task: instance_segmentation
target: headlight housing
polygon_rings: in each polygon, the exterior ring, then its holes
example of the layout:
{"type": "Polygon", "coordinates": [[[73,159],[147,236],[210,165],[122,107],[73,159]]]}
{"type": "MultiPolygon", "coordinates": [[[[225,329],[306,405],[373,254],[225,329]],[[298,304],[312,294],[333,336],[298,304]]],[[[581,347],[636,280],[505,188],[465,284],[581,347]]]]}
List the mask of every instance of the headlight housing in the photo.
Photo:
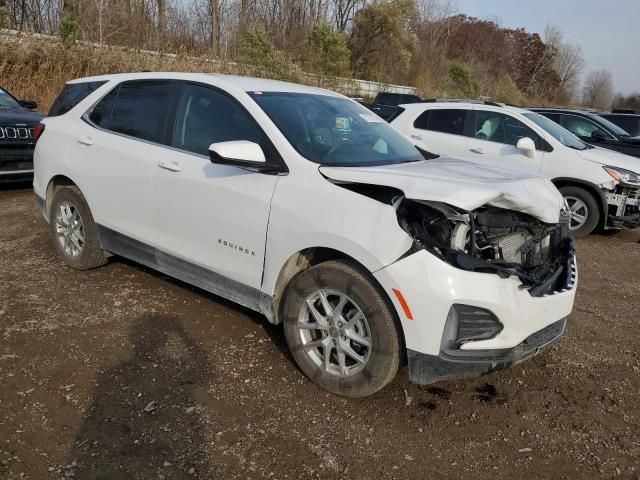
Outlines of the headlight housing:
{"type": "Polygon", "coordinates": [[[606,166],[603,167],[608,174],[617,181],[624,184],[636,185],[640,185],[640,176],[638,173],[617,167],[606,166]]]}

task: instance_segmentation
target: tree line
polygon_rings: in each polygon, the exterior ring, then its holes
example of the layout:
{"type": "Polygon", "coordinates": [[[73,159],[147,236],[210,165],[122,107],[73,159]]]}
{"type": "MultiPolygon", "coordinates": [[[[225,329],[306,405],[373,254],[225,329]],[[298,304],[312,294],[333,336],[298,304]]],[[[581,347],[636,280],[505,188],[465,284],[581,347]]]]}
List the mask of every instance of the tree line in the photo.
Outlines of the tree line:
{"type": "Polygon", "coordinates": [[[566,41],[558,28],[549,27],[541,34],[500,26],[495,22],[457,14],[450,0],[65,0],[0,0],[0,26],[26,31],[59,35],[63,42],[84,41],[142,49],[181,53],[247,63],[259,67],[267,77],[295,80],[299,71],[329,76],[349,77],[414,86],[426,96],[484,98],[520,105],[581,103],[594,108],[609,108],[614,100],[613,83],[609,71],[590,72],[580,84],[585,64],[581,48],[566,41]]]}

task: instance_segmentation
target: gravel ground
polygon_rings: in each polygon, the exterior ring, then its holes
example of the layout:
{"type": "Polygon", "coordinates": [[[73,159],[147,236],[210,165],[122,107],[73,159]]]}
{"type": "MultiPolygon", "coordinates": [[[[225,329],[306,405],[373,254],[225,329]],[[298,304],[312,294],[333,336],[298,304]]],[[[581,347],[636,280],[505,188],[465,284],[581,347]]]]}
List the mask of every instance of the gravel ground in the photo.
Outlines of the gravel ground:
{"type": "Polygon", "coordinates": [[[253,312],[121,259],[114,259],[105,267],[89,272],[72,271],[55,255],[46,224],[37,211],[29,188],[1,189],[0,195],[0,478],[159,479],[190,478],[403,478],[607,478],[640,479],[640,313],[640,245],[638,232],[592,236],[579,242],[580,287],[566,336],[548,351],[515,368],[480,378],[421,386],[409,384],[405,370],[382,392],[364,400],[347,400],[322,391],[299,373],[287,351],[282,330],[253,312]]]}

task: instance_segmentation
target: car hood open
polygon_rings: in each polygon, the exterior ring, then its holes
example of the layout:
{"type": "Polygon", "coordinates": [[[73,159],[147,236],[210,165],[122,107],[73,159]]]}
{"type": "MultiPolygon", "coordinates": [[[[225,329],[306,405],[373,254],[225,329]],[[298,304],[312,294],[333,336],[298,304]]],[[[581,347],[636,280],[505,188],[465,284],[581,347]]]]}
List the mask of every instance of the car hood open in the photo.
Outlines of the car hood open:
{"type": "Polygon", "coordinates": [[[608,149],[596,147],[584,150],[578,152],[581,157],[587,160],[605,165],[623,168],[640,174],[640,159],[632,156],[608,149]]]}
{"type": "Polygon", "coordinates": [[[365,167],[340,167],[322,166],[319,171],[326,177],[335,181],[394,187],[402,191],[408,199],[441,202],[469,211],[486,205],[518,211],[531,215],[546,223],[557,223],[564,203],[562,196],[550,181],[540,176],[481,165],[450,157],[440,157],[436,159],[392,165],[365,167]]]}

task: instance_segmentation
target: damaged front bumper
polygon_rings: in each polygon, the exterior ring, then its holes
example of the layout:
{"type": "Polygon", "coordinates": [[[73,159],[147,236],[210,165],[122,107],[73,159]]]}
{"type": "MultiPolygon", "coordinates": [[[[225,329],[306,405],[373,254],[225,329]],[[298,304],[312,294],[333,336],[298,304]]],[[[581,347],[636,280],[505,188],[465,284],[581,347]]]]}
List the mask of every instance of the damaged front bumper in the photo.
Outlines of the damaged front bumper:
{"type": "Polygon", "coordinates": [[[608,209],[607,228],[616,229],[631,229],[640,227],[640,189],[621,185],[618,185],[614,191],[605,193],[608,209]]]}
{"type": "Polygon", "coordinates": [[[562,335],[564,328],[557,332],[549,326],[565,321],[572,311],[578,280],[577,266],[573,257],[570,265],[565,288],[536,296],[515,276],[505,278],[493,273],[462,270],[447,263],[425,250],[420,250],[374,273],[377,280],[390,295],[403,327],[409,362],[409,372],[414,382],[425,383],[450,378],[485,373],[521,362],[543,349],[549,342],[541,340],[548,332],[555,332],[554,341],[562,335]],[[477,316],[479,329],[473,336],[474,322],[468,322],[466,332],[452,319],[451,313],[456,305],[486,313],[494,321],[492,326],[487,318],[477,316]],[[476,335],[487,326],[494,328],[489,336],[476,335]],[[401,292],[406,306],[393,294],[393,290],[401,292]],[[407,318],[405,306],[410,310],[412,319],[407,318]]]}

